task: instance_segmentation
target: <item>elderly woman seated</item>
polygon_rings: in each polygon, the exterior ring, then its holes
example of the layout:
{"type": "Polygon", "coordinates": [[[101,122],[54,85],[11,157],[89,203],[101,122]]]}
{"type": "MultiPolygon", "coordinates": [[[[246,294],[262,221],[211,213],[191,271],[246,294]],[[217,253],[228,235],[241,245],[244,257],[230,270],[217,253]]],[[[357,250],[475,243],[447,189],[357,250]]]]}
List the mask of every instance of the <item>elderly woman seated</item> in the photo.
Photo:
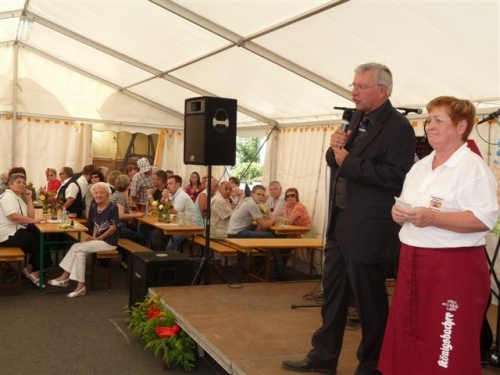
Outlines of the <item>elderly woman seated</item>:
{"type": "Polygon", "coordinates": [[[286,203],[283,212],[287,221],[292,225],[295,225],[303,227],[311,227],[311,218],[306,207],[300,202],[299,197],[299,191],[295,188],[288,188],[285,193],[285,197],[286,203]]]}
{"type": "Polygon", "coordinates": [[[111,190],[108,184],[104,182],[98,182],[92,185],[91,190],[94,200],[91,207],[91,215],[93,218],[93,233],[83,242],[73,244],[59,265],[64,271],[58,278],[48,281],[49,285],[60,287],[67,287],[70,279],[77,281],[77,288],[66,296],[72,298],[86,295],[85,280],[85,274],[86,258],[88,254],[116,249],[118,241],[119,210],[115,203],[110,202],[111,190]]]}
{"type": "MultiPolygon", "coordinates": [[[[26,188],[26,179],[24,174],[20,173],[12,173],[9,178],[9,188],[4,193],[0,195],[0,247],[19,247],[23,250],[25,254],[30,254],[26,268],[23,269],[23,273],[35,286],[39,287],[40,246],[39,235],[36,229],[32,230],[27,225],[42,222],[44,218],[35,218],[35,211],[32,199],[32,191],[26,188]],[[26,203],[21,197],[26,197],[26,203]]],[[[47,254],[48,258],[44,260],[44,265],[49,268],[52,264],[50,258],[50,254],[47,254]]]]}

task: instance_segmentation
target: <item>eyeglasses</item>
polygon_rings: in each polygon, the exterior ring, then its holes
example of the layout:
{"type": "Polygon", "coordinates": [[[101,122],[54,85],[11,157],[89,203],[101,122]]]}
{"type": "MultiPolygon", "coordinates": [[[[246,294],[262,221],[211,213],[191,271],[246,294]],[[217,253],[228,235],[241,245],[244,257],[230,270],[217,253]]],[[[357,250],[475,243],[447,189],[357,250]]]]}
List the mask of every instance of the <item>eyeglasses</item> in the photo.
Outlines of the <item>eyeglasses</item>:
{"type": "Polygon", "coordinates": [[[383,84],[375,84],[373,85],[359,84],[352,83],[348,86],[351,90],[356,89],[360,91],[363,91],[373,87],[380,86],[386,86],[383,84]]]}
{"type": "Polygon", "coordinates": [[[286,194],[285,197],[288,198],[296,198],[296,194],[286,194]]]}

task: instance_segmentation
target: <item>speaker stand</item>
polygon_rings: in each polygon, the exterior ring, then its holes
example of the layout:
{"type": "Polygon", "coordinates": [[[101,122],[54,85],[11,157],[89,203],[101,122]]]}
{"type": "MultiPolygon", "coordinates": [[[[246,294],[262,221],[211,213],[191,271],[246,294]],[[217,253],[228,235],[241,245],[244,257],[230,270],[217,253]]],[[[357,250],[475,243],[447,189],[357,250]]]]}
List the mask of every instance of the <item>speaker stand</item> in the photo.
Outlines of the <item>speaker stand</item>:
{"type": "Polygon", "coordinates": [[[205,245],[203,251],[203,257],[191,285],[200,285],[202,281],[204,285],[209,284],[208,275],[208,266],[212,265],[215,270],[222,281],[226,284],[226,280],[219,268],[219,267],[213,255],[210,254],[210,230],[211,208],[211,199],[212,189],[211,185],[212,181],[212,166],[208,164],[207,195],[207,208],[205,226],[205,245]]]}

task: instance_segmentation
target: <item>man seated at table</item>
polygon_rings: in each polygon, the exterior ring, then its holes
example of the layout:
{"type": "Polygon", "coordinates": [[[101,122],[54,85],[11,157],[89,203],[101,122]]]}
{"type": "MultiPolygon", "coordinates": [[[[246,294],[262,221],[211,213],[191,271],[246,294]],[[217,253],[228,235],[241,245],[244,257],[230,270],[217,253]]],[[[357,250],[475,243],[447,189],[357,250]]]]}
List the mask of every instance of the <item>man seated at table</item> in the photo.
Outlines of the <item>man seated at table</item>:
{"type": "MultiPolygon", "coordinates": [[[[260,207],[261,202],[265,195],[265,188],[261,185],[255,185],[252,189],[251,196],[244,199],[242,203],[235,208],[230,218],[227,232],[229,238],[275,238],[274,234],[266,229],[273,225],[279,219],[276,215],[265,219],[263,213],[260,207]],[[253,225],[254,220],[258,226],[253,225]]],[[[288,280],[280,251],[276,249],[273,253],[273,259],[274,269],[271,269],[271,277],[280,280],[288,280]]]]}
{"type": "Polygon", "coordinates": [[[210,238],[215,239],[223,239],[227,237],[227,230],[230,218],[233,211],[233,207],[231,204],[230,199],[232,192],[232,186],[230,182],[226,181],[221,183],[218,191],[215,195],[211,204],[211,225],[210,238]]]}
{"type": "Polygon", "coordinates": [[[252,189],[251,196],[244,199],[243,202],[236,207],[229,221],[228,228],[228,237],[237,238],[273,238],[274,234],[264,229],[268,228],[276,222],[278,218],[277,216],[272,216],[268,218],[264,218],[262,210],[260,208],[261,202],[265,195],[265,188],[261,185],[255,185],[252,189]],[[257,227],[251,224],[255,221],[257,223],[257,227]]]}
{"type": "Polygon", "coordinates": [[[270,215],[274,215],[279,216],[282,212],[286,203],[285,198],[281,184],[277,181],[272,181],[269,185],[269,196],[265,204],[267,211],[270,215]]]}
{"type": "MultiPolygon", "coordinates": [[[[170,211],[175,214],[184,214],[186,223],[190,225],[196,225],[197,219],[194,203],[187,193],[182,188],[182,178],[176,174],[168,178],[167,187],[170,194],[170,198],[173,209],[170,211]]],[[[167,246],[167,250],[178,250],[179,246],[189,237],[186,235],[173,235],[167,246]]]]}
{"type": "MultiPolygon", "coordinates": [[[[169,198],[170,193],[168,192],[167,185],[168,178],[166,172],[157,168],[152,174],[152,180],[153,188],[147,189],[147,194],[149,205],[149,211],[153,210],[153,202],[156,201],[162,203],[169,198]]],[[[146,224],[140,224],[140,231],[141,235],[147,237],[149,240],[149,246],[153,251],[163,250],[168,243],[169,237],[163,236],[164,245],[160,248],[158,248],[158,243],[159,229],[158,229],[146,224]]]]}

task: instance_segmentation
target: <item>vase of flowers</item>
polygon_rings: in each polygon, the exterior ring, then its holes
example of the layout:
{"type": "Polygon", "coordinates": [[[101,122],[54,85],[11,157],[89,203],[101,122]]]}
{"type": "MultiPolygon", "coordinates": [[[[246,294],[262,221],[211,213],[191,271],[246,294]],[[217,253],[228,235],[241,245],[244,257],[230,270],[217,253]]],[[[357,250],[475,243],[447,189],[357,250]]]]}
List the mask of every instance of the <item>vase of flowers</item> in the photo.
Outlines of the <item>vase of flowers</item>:
{"type": "Polygon", "coordinates": [[[158,221],[162,221],[162,222],[166,223],[170,223],[170,212],[171,204],[170,200],[166,200],[166,201],[159,205],[158,208],[158,221]],[[160,220],[160,216],[163,218],[160,220]]]}
{"type": "Polygon", "coordinates": [[[47,192],[41,192],[39,195],[39,199],[42,205],[42,213],[43,215],[47,215],[49,212],[49,198],[47,192]]]}
{"type": "Polygon", "coordinates": [[[259,210],[260,210],[262,214],[264,219],[269,219],[269,213],[266,206],[264,204],[260,204],[259,206],[259,210]]]}
{"type": "Polygon", "coordinates": [[[59,202],[57,198],[55,197],[54,197],[50,199],[50,205],[51,219],[53,220],[57,220],[59,206],[59,202]]]}

